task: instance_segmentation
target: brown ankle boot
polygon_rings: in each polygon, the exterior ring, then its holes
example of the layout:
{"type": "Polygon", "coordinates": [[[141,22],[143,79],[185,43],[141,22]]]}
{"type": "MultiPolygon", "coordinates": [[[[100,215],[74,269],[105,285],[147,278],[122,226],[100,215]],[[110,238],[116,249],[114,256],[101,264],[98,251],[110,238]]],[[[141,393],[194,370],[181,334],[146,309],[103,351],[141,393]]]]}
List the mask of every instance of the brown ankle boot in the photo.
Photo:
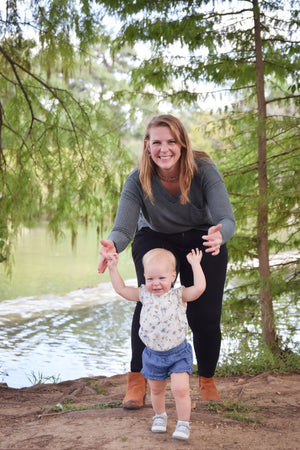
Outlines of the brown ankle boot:
{"type": "Polygon", "coordinates": [[[123,400],[123,409],[139,409],[143,407],[145,402],[146,390],[147,382],[143,375],[139,372],[129,372],[127,380],[127,391],[126,395],[123,400]]]}
{"type": "Polygon", "coordinates": [[[215,383],[214,377],[207,378],[201,376],[199,380],[199,387],[200,389],[201,399],[203,402],[214,401],[221,402],[215,383]]]}

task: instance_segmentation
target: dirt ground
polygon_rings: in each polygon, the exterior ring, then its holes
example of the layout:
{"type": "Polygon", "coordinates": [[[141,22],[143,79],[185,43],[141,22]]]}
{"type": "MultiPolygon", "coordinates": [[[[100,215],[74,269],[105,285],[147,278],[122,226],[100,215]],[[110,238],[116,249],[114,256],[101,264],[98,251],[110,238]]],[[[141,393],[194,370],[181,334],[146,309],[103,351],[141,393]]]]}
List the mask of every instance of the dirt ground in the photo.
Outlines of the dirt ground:
{"type": "Polygon", "coordinates": [[[218,410],[208,410],[207,406],[200,402],[197,377],[191,375],[191,393],[193,404],[191,419],[191,435],[189,441],[174,440],[171,436],[176,424],[176,417],[174,401],[168,388],[166,405],[169,419],[166,434],[153,434],[150,429],[153,415],[148,391],[145,408],[134,411],[125,410],[120,407],[120,403],[126,390],[126,375],[88,378],[52,384],[35,385],[29,388],[15,389],[0,385],[0,449],[57,449],[61,450],[70,449],[181,449],[282,449],[300,449],[300,374],[291,374],[279,375],[268,372],[255,376],[217,378],[216,382],[223,401],[218,410]],[[226,417],[235,404],[235,417],[226,417]],[[66,411],[66,407],[74,409],[66,411]],[[108,409],[96,409],[102,407],[108,409]]]}

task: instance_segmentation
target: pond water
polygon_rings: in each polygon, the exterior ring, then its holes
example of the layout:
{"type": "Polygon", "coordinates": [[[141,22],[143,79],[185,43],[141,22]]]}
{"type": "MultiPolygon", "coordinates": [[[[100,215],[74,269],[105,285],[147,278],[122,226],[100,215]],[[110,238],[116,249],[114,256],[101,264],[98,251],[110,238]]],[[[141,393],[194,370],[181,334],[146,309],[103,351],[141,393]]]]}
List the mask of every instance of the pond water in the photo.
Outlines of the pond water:
{"type": "MultiPolygon", "coordinates": [[[[118,297],[110,286],[108,273],[98,275],[97,270],[99,255],[99,244],[97,240],[96,227],[87,229],[80,228],[77,241],[76,249],[72,251],[69,238],[55,243],[48,233],[45,225],[29,230],[24,230],[18,243],[15,255],[15,261],[11,280],[6,276],[3,265],[0,264],[0,381],[5,382],[11,387],[23,387],[31,385],[33,379],[43,376],[63,380],[95,375],[111,375],[128,372],[129,368],[130,352],[130,330],[132,314],[135,305],[118,297]]],[[[135,285],[135,274],[129,249],[121,254],[119,268],[123,277],[135,285]]]]}

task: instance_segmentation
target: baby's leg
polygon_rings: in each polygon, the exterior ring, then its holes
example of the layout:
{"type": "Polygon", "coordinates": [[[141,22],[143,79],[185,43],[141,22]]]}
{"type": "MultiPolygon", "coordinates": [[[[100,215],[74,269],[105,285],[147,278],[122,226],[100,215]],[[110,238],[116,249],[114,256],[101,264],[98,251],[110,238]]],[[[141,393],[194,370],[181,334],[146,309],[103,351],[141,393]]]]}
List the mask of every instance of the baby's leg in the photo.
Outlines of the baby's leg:
{"type": "Polygon", "coordinates": [[[189,381],[189,374],[186,372],[182,373],[171,373],[171,390],[176,402],[176,408],[178,420],[181,421],[189,422],[190,418],[191,410],[191,403],[189,381]]]}
{"type": "Polygon", "coordinates": [[[161,414],[165,412],[165,392],[166,390],[167,380],[148,380],[150,388],[151,394],[151,400],[153,409],[156,415],[157,414],[161,414]]]}

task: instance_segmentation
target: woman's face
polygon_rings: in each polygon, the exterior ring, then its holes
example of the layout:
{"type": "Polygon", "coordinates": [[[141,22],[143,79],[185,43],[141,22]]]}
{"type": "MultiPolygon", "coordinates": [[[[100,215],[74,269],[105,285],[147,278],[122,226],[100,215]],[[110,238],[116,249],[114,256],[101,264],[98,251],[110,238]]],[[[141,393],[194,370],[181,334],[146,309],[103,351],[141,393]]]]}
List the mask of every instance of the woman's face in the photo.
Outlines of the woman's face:
{"type": "Polygon", "coordinates": [[[151,157],[153,161],[159,168],[162,172],[166,171],[167,172],[175,173],[179,166],[179,160],[181,156],[181,147],[174,136],[173,136],[169,127],[165,126],[159,126],[150,128],[149,135],[148,149],[150,152],[151,157]]]}

